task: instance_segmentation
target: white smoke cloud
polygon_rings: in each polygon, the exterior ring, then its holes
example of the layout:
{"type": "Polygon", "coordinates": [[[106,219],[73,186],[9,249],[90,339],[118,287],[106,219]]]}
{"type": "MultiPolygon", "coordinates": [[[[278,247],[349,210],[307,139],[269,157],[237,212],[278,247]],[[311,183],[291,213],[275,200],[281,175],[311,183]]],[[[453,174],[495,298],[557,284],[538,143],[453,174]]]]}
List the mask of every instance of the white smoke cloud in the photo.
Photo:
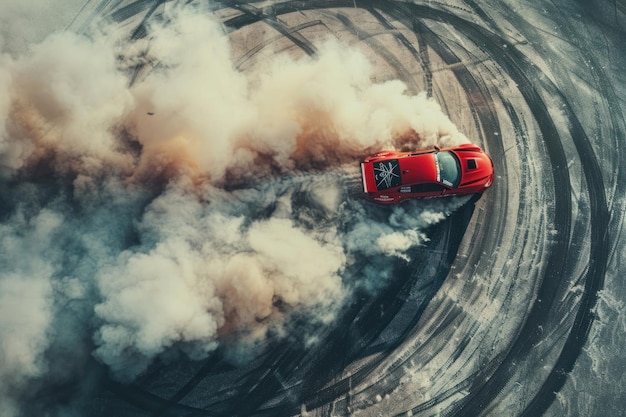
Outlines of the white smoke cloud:
{"type": "Polygon", "coordinates": [[[238,139],[249,122],[253,109],[247,98],[247,81],[244,75],[232,70],[228,41],[217,24],[200,15],[181,13],[166,27],[156,27],[150,43],[150,51],[160,58],[159,67],[133,91],[137,99],[136,112],[130,115],[130,123],[135,126],[135,133],[143,146],[144,161],[152,170],[154,161],[177,161],[187,169],[200,170],[199,174],[209,175],[215,180],[219,180],[232,162],[238,139]],[[147,117],[147,113],[155,113],[154,117],[147,117]]]}
{"type": "Polygon", "coordinates": [[[175,344],[193,357],[203,357],[217,346],[220,332],[238,331],[254,338],[262,337],[272,323],[271,316],[281,315],[281,305],[288,305],[292,308],[323,307],[326,316],[317,318],[328,323],[333,317],[333,308],[343,299],[344,291],[340,275],[344,262],[343,250],[336,238],[330,241],[320,241],[310,236],[285,215],[290,212],[278,210],[272,217],[257,219],[231,214],[242,202],[235,196],[223,201],[211,194],[220,192],[211,187],[204,191],[211,202],[207,207],[190,188],[190,184],[175,183],[147,208],[140,227],[142,246],[124,252],[98,274],[98,282],[104,301],[95,307],[96,314],[104,323],[99,330],[97,356],[110,366],[118,376],[127,379],[144,370],[153,358],[175,344]]]}
{"type": "MultiPolygon", "coordinates": [[[[347,197],[344,183],[349,174],[338,168],[382,148],[422,148],[468,141],[426,95],[409,96],[401,81],[373,84],[370,64],[363,55],[331,41],[320,43],[318,56],[298,58],[278,55],[267,65],[244,74],[233,69],[230,41],[217,24],[206,17],[178,11],[163,25],[151,26],[146,59],[139,47],[125,49],[125,62],[118,62],[116,44],[104,35],[81,36],[70,33],[54,34],[21,56],[0,55],[0,186],[7,198],[0,203],[0,348],[0,378],[12,382],[0,389],[0,411],[9,416],[19,414],[18,402],[30,383],[61,367],[53,362],[59,352],[71,352],[78,360],[63,376],[72,379],[72,370],[80,367],[92,346],[83,341],[93,336],[94,356],[122,380],[132,380],[161,355],[177,349],[194,358],[204,358],[225,340],[252,344],[269,336],[285,334],[291,311],[301,313],[313,324],[329,324],[356,286],[369,287],[390,273],[393,263],[387,259],[364,276],[356,272],[362,264],[384,258],[410,260],[410,250],[426,240],[425,228],[441,220],[465,200],[381,209],[347,197]],[[132,86],[125,70],[130,62],[159,62],[155,68],[132,86]]],[[[300,329],[304,338],[315,339],[306,329],[300,329]]]]}
{"type": "Polygon", "coordinates": [[[233,70],[230,44],[219,26],[206,17],[179,11],[165,28],[156,27],[150,42],[150,51],[160,63],[133,91],[138,104],[129,121],[144,149],[144,162],[153,170],[155,162],[175,165],[193,173],[209,177],[214,182],[222,182],[229,172],[235,177],[264,175],[273,169],[281,172],[351,162],[363,156],[368,149],[402,147],[421,148],[462,143],[468,141],[441,111],[439,106],[423,94],[415,96],[406,95],[406,86],[398,80],[374,85],[371,65],[362,54],[330,40],[320,44],[318,56],[294,58],[287,55],[278,55],[259,72],[244,74],[233,70]]]}
{"type": "Polygon", "coordinates": [[[4,93],[0,95],[0,178],[8,172],[11,167],[10,161],[16,159],[16,155],[17,147],[12,140],[7,137],[7,126],[9,119],[9,113],[11,105],[11,95],[10,88],[12,81],[14,71],[13,62],[10,57],[0,52],[0,91],[4,93]]]}
{"type": "Polygon", "coordinates": [[[9,63],[11,71],[6,82],[7,76],[2,77],[7,94],[1,108],[11,121],[5,128],[2,138],[2,164],[6,170],[16,170],[27,164],[33,165],[46,158],[54,157],[53,168],[62,173],[67,171],[90,174],[115,169],[128,169],[132,159],[120,152],[114,130],[119,120],[131,107],[133,101],[124,76],[117,71],[112,47],[102,40],[91,40],[67,32],[52,35],[40,44],[33,46],[30,53],[9,63]]]}
{"type": "Polygon", "coordinates": [[[36,216],[28,220],[21,211],[16,213],[9,224],[0,224],[0,263],[3,267],[0,276],[0,381],[0,409],[3,415],[14,415],[16,408],[12,395],[20,391],[29,379],[39,376],[46,371],[46,364],[42,357],[49,343],[52,305],[52,277],[56,271],[55,260],[51,258],[50,247],[56,231],[62,224],[63,220],[61,216],[48,210],[43,210],[36,216]]]}
{"type": "Polygon", "coordinates": [[[52,2],[42,2],[38,0],[3,0],[0,4],[0,51],[7,52],[15,55],[25,51],[32,44],[41,42],[48,35],[54,31],[61,30],[69,24],[74,12],[83,4],[82,0],[67,0],[52,2]]]}

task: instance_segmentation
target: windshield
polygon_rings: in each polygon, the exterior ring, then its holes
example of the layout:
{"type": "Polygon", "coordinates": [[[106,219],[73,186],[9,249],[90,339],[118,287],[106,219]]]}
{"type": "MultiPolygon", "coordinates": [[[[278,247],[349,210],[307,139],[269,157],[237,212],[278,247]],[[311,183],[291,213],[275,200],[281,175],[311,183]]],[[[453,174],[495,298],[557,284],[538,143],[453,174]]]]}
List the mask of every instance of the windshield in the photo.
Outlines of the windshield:
{"type": "Polygon", "coordinates": [[[457,187],[460,181],[461,174],[459,161],[455,155],[448,151],[443,151],[435,154],[438,167],[438,174],[439,176],[438,181],[450,187],[457,187]]]}

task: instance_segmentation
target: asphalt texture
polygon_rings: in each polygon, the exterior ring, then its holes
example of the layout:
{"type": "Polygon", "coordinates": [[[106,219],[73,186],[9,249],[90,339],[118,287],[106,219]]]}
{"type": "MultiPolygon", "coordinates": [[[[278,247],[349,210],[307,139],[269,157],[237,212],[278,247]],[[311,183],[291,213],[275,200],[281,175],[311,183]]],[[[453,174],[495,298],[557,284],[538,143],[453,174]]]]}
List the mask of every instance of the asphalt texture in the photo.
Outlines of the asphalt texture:
{"type": "MultiPolygon", "coordinates": [[[[328,416],[361,415],[522,416],[559,415],[555,398],[569,394],[564,388],[587,345],[597,318],[598,297],[621,249],[626,156],[621,145],[626,131],[622,88],[611,69],[625,63],[619,23],[613,24],[611,7],[605,15],[594,14],[573,1],[561,6],[546,1],[532,6],[508,2],[412,2],[385,0],[290,0],[273,2],[237,1],[187,2],[189,7],[217,16],[232,40],[235,67],[244,73],[268,52],[283,48],[296,55],[316,56],[316,42],[329,35],[365,52],[376,62],[380,81],[397,78],[406,83],[409,93],[425,92],[439,102],[453,121],[493,157],[497,181],[478,202],[465,204],[443,221],[426,229],[429,241],[410,251],[409,261],[390,259],[392,276],[374,290],[356,292],[332,324],[314,329],[321,342],[310,347],[294,336],[267,341],[261,354],[246,364],[234,364],[228,359],[227,342],[202,362],[183,358],[171,363],[157,361],[133,383],[118,383],[93,361],[101,379],[91,400],[84,402],[85,416],[328,416]],[[605,34],[599,41],[594,33],[605,34]]],[[[147,24],[162,13],[167,1],[140,0],[132,2],[103,1],[84,11],[73,24],[78,31],[102,15],[123,26],[128,44],[145,39],[147,24]]],[[[132,81],[139,83],[150,69],[140,65],[133,70],[132,81]]],[[[383,218],[385,208],[371,207],[370,216],[383,218]]],[[[363,259],[362,268],[384,260],[363,259]]],[[[595,404],[590,415],[598,415],[603,405],[595,404]]],[[[307,198],[293,201],[306,210],[307,198]]]]}

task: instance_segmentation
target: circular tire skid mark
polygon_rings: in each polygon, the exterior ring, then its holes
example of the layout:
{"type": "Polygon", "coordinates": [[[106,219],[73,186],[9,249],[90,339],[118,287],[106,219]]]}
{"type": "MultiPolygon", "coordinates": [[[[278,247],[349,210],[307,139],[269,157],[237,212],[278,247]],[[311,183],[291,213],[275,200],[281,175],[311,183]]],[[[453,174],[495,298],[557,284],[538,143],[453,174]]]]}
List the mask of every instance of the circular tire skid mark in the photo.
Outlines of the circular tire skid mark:
{"type": "MultiPolygon", "coordinates": [[[[598,147],[562,85],[547,73],[532,40],[514,29],[516,15],[503,7],[501,15],[509,18],[510,26],[489,16],[496,14],[470,1],[455,6],[429,2],[308,0],[273,2],[186,2],[200,13],[210,13],[223,24],[231,40],[235,67],[244,73],[278,53],[315,56],[318,41],[331,37],[363,52],[374,65],[375,81],[402,79],[409,93],[428,92],[472,142],[481,144],[495,161],[496,183],[475,205],[469,203],[429,231],[430,241],[411,252],[411,263],[397,263],[394,277],[374,295],[368,294],[351,301],[331,328],[319,329],[322,342],[309,351],[290,341],[271,342],[268,351],[244,367],[233,367],[217,353],[203,362],[181,362],[174,365],[157,364],[130,386],[110,381],[101,399],[102,415],[133,405],[127,415],[179,416],[290,415],[428,415],[463,416],[492,415],[541,415],[550,407],[585,345],[615,239],[612,232],[622,230],[622,217],[609,214],[623,196],[623,154],[601,155],[610,179],[600,163],[598,147]]],[[[171,2],[140,0],[126,3],[102,2],[85,21],[102,15],[115,20],[127,34],[129,43],[143,39],[147,22],[160,15],[171,2]]],[[[600,69],[590,72],[602,107],[619,107],[617,95],[600,69]]],[[[614,147],[625,125],[619,111],[610,111],[609,140],[614,147]]],[[[133,80],[138,80],[152,69],[145,64],[134,69],[133,80]]]]}

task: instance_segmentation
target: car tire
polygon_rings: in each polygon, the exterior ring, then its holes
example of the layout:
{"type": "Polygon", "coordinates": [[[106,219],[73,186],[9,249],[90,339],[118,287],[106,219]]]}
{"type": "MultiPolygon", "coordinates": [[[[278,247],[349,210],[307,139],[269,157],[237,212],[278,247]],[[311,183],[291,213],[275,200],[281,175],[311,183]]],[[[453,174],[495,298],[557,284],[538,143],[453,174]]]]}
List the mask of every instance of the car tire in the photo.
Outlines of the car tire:
{"type": "Polygon", "coordinates": [[[477,202],[482,197],[483,193],[474,193],[470,199],[469,202],[473,204],[477,202]]]}

